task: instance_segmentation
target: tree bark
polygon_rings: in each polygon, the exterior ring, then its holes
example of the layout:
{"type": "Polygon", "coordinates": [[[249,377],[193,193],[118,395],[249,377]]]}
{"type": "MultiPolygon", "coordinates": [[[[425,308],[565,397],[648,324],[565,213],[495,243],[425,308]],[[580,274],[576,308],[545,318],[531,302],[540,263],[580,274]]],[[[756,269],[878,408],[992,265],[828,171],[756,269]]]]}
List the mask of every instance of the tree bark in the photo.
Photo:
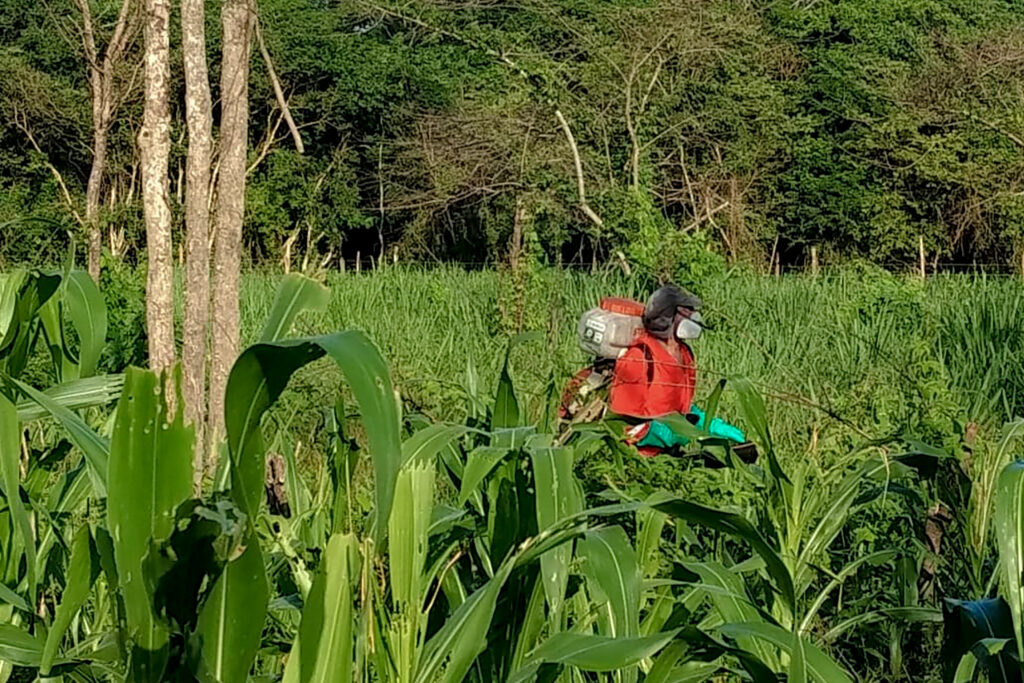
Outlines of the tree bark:
{"type": "Polygon", "coordinates": [[[212,150],[212,105],[206,57],[204,0],[182,0],[181,10],[186,120],[188,131],[188,147],[186,161],[185,220],[186,263],[183,344],[184,393],[186,418],[194,424],[195,436],[194,488],[199,492],[204,470],[206,399],[205,387],[210,305],[209,210],[208,205],[212,150]]]}
{"type": "Polygon", "coordinates": [[[91,9],[88,0],[75,0],[82,15],[82,33],[83,47],[87,63],[92,115],[92,146],[93,156],[86,189],[85,219],[88,237],[87,250],[88,271],[95,281],[99,280],[100,261],[102,238],[98,219],[103,179],[105,173],[109,131],[115,111],[116,92],[114,71],[121,60],[135,30],[135,23],[132,19],[132,0],[123,0],[109,43],[101,59],[98,53],[91,9]]]}
{"type": "Polygon", "coordinates": [[[248,0],[225,0],[222,9],[221,124],[219,165],[214,243],[214,261],[212,295],[213,326],[209,393],[210,455],[215,453],[215,446],[223,435],[225,392],[229,371],[239,351],[239,288],[241,243],[244,203],[247,144],[248,98],[248,83],[251,24],[252,19],[248,0]]]}
{"type": "Polygon", "coordinates": [[[170,9],[168,0],[145,0],[144,35],[145,48],[144,59],[145,86],[143,120],[139,141],[141,161],[144,218],[146,227],[148,266],[147,287],[147,325],[150,366],[154,371],[164,371],[173,365],[175,358],[173,319],[173,262],[168,168],[170,147],[169,70],[169,19],[170,9]]]}

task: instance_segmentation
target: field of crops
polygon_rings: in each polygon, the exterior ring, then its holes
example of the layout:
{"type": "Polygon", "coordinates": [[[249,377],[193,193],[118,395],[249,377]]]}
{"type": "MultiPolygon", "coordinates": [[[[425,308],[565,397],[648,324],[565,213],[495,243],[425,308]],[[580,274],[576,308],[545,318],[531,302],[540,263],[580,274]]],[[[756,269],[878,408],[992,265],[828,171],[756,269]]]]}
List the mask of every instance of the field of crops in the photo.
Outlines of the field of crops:
{"type": "Polygon", "coordinates": [[[696,344],[700,404],[743,428],[761,452],[755,465],[736,459],[726,444],[693,427],[682,457],[641,458],[621,441],[621,424],[609,419],[559,435],[551,407],[567,377],[589,361],[576,346],[576,319],[606,294],[645,298],[655,284],[636,276],[543,270],[524,274],[394,267],[368,273],[329,276],[324,285],[303,277],[249,273],[243,283],[243,350],[228,383],[227,436],[217,468],[193,491],[193,433],[172,410],[175,382],[131,366],[144,366],[142,275],[126,269],[108,272],[99,291],[84,274],[8,273],[0,284],[0,680],[88,681],[563,681],[666,682],[1019,681],[1024,653],[1024,468],[1018,464],[1024,404],[1020,279],[961,275],[919,280],[868,269],[772,278],[735,270],[697,283],[710,329],[696,344]]]}

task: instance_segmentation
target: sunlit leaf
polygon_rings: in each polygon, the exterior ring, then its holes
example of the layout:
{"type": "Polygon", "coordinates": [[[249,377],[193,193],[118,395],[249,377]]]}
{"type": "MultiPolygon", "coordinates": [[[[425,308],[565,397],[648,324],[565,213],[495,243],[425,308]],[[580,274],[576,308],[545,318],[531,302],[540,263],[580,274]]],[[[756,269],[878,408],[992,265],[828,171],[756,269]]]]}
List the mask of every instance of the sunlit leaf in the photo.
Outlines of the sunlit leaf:
{"type": "Polygon", "coordinates": [[[577,544],[577,554],[582,562],[582,571],[587,579],[587,584],[596,602],[604,604],[599,613],[605,636],[620,638],[636,637],[639,631],[639,618],[641,575],[635,553],[623,529],[619,525],[587,532],[577,544]]]}
{"type": "Polygon", "coordinates": [[[78,378],[90,377],[95,374],[101,353],[106,342],[107,328],[107,310],[103,297],[95,283],[86,271],[73,271],[68,274],[65,283],[66,312],[79,337],[78,370],[78,378]]]}
{"type": "Polygon", "coordinates": [[[555,634],[542,643],[530,656],[531,660],[569,665],[587,671],[605,672],[622,670],[654,655],[674,638],[678,631],[671,631],[645,637],[609,636],[564,632],[555,634]]]}
{"type": "Polygon", "coordinates": [[[330,290],[318,282],[298,273],[292,273],[284,276],[277,288],[272,306],[259,337],[259,342],[271,342],[280,340],[287,336],[299,314],[305,310],[320,311],[325,310],[330,299],[330,290]]]}
{"type": "Polygon", "coordinates": [[[353,648],[353,600],[352,588],[358,576],[358,542],[354,536],[337,534],[331,537],[325,549],[323,559],[303,609],[301,625],[285,673],[285,681],[300,683],[329,683],[352,680],[353,648]]]}
{"type": "MultiPolygon", "coordinates": [[[[193,431],[184,425],[181,409],[174,415],[169,414],[164,392],[164,380],[152,372],[131,367],[126,374],[124,391],[118,405],[110,450],[107,514],[129,630],[134,643],[132,665],[136,675],[150,681],[160,680],[165,663],[168,631],[154,616],[152,600],[143,577],[143,562],[153,541],[158,543],[171,535],[177,507],[191,495],[193,431]]],[[[180,380],[180,373],[175,373],[175,386],[180,380]]]]}

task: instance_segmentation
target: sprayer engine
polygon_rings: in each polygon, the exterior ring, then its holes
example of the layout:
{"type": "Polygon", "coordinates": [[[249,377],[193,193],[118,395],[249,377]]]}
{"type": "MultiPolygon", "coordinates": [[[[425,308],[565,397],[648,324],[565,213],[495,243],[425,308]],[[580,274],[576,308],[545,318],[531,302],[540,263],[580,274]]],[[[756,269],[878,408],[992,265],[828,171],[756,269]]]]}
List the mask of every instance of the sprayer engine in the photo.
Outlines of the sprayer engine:
{"type": "Polygon", "coordinates": [[[615,297],[606,297],[601,300],[599,307],[589,310],[581,316],[578,327],[578,340],[581,348],[588,354],[598,359],[616,360],[634,341],[643,328],[642,318],[644,307],[641,303],[627,299],[615,297]]]}

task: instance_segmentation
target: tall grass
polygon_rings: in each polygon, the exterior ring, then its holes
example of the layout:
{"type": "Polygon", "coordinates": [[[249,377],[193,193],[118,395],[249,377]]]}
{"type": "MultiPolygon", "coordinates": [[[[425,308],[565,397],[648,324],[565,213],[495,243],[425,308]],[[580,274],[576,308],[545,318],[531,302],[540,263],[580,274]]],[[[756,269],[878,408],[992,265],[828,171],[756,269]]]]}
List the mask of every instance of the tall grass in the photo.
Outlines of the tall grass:
{"type": "MultiPolygon", "coordinates": [[[[1020,283],[1014,279],[952,274],[922,282],[877,271],[848,270],[813,278],[802,275],[773,278],[732,271],[699,286],[713,330],[694,343],[700,369],[698,397],[706,395],[721,376],[746,375],[768,394],[775,433],[780,442],[791,448],[910,432],[935,441],[954,438],[968,421],[994,427],[1021,411],[1024,400],[1024,358],[1019,353],[1024,335],[1020,283]]],[[[538,414],[549,377],[564,378],[589,361],[574,340],[578,316],[607,294],[645,298],[652,285],[616,272],[597,274],[549,271],[535,273],[520,302],[502,273],[443,268],[429,269],[392,267],[371,273],[329,275],[331,299],[327,312],[300,320],[298,332],[307,333],[353,328],[362,329],[380,346],[404,395],[418,408],[439,419],[461,419],[465,404],[463,388],[469,367],[479,375],[483,391],[490,391],[498,377],[498,363],[519,318],[508,312],[520,306],[525,328],[543,332],[515,349],[512,369],[526,403],[538,414]]],[[[243,280],[243,342],[253,342],[269,307],[279,275],[253,272],[243,280]]],[[[294,399],[318,405],[317,386],[333,393],[338,379],[322,369],[298,379],[294,399]]],[[[726,393],[724,411],[736,416],[726,393]]]]}

